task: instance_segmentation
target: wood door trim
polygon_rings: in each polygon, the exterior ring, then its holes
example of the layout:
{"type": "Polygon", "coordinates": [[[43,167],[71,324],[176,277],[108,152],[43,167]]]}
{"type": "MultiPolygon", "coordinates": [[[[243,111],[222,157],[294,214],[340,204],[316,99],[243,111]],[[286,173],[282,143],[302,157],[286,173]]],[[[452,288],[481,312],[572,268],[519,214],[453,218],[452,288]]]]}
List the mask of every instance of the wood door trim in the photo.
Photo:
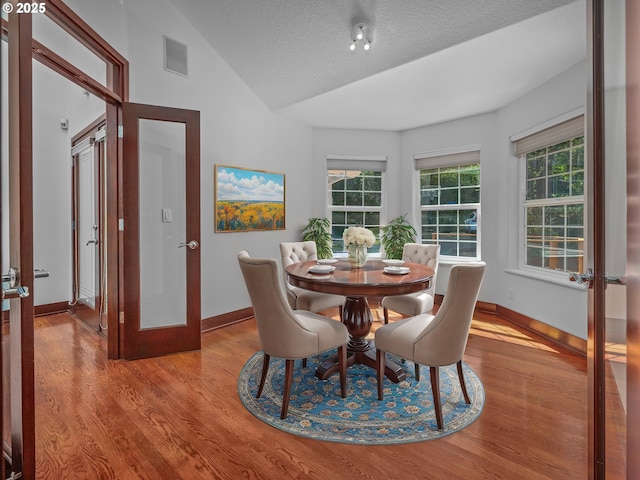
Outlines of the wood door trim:
{"type": "Polygon", "coordinates": [[[606,454],[605,445],[605,302],[604,295],[606,284],[605,243],[606,234],[605,215],[605,199],[604,128],[605,124],[604,109],[604,0],[587,0],[588,50],[587,113],[586,158],[587,212],[586,217],[591,223],[588,238],[593,241],[587,242],[587,257],[593,260],[594,283],[588,291],[588,336],[587,347],[589,420],[588,439],[588,465],[589,479],[604,479],[606,454]]]}
{"type": "Polygon", "coordinates": [[[627,438],[627,479],[640,478],[640,458],[637,454],[640,450],[640,270],[640,133],[640,32],[637,27],[640,22],[640,3],[632,1],[626,1],[626,99],[627,129],[626,133],[627,145],[627,299],[627,424],[626,432],[627,438]]]}
{"type": "MultiPolygon", "coordinates": [[[[30,16],[12,13],[8,27],[9,55],[9,123],[12,127],[9,132],[9,158],[15,160],[9,164],[10,200],[17,200],[19,207],[9,208],[10,242],[10,264],[19,269],[20,284],[33,292],[33,203],[32,180],[33,173],[32,124],[33,111],[32,82],[32,21],[30,16]],[[18,191],[18,199],[12,196],[18,191]]],[[[11,398],[12,472],[22,472],[23,478],[35,478],[35,441],[34,350],[33,295],[18,301],[11,301],[11,322],[20,321],[19,325],[13,325],[10,331],[11,340],[10,363],[12,371],[11,380],[11,398]]]]}

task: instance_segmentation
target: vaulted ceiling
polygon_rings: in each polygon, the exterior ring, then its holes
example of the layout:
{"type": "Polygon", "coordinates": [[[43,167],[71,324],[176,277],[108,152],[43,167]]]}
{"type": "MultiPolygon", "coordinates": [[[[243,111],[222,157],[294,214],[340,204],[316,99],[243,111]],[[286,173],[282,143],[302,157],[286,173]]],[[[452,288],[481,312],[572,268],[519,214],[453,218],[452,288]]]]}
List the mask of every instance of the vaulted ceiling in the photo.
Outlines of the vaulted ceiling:
{"type": "Polygon", "coordinates": [[[196,0],[170,0],[176,8],[271,110],[313,126],[339,128],[403,130],[496,110],[583,60],[586,52],[585,0],[196,0]],[[350,51],[352,25],[363,22],[373,29],[373,42],[370,51],[350,51]]]}

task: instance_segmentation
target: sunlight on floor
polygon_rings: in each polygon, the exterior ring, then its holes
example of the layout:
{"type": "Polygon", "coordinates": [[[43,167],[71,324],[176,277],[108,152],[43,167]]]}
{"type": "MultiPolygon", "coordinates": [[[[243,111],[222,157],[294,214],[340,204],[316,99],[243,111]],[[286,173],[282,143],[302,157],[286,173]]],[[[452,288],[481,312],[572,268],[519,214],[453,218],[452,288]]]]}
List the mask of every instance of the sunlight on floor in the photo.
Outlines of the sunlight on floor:
{"type": "Polygon", "coordinates": [[[547,351],[557,353],[557,350],[545,344],[536,341],[526,334],[509,326],[496,324],[484,321],[473,319],[470,334],[471,335],[481,336],[505,342],[529,347],[547,351]]]}

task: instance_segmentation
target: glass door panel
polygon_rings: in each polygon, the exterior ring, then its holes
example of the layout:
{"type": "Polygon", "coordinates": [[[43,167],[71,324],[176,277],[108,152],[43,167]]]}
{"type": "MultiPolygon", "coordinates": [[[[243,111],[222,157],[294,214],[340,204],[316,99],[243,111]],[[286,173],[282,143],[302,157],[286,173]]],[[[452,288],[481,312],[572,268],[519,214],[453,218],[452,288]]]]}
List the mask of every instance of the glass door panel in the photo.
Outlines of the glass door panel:
{"type": "Polygon", "coordinates": [[[605,202],[605,261],[608,280],[605,293],[605,311],[604,380],[605,396],[604,400],[605,416],[605,471],[607,479],[626,479],[626,420],[627,364],[626,360],[627,332],[626,289],[624,282],[626,271],[627,233],[626,196],[626,92],[625,69],[625,2],[608,2],[604,1],[604,120],[605,202]],[[615,283],[616,278],[620,278],[620,283],[615,283]]]}
{"type": "Polygon", "coordinates": [[[197,111],[124,102],[123,107],[123,217],[120,228],[123,234],[123,309],[120,315],[124,324],[123,333],[123,356],[128,359],[150,357],[200,348],[201,333],[200,292],[200,115],[197,111]]]}
{"type": "Polygon", "coordinates": [[[186,256],[189,250],[186,226],[185,124],[172,122],[144,119],[139,120],[139,147],[140,175],[139,179],[140,283],[140,328],[144,329],[186,324],[186,256]]]}

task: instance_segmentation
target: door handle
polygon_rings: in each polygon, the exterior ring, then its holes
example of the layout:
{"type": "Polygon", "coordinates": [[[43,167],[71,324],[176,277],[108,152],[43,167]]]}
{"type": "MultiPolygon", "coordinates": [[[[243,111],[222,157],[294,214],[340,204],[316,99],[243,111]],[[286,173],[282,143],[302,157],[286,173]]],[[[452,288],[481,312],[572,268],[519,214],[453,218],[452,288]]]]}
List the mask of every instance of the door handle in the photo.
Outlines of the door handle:
{"type": "Polygon", "coordinates": [[[19,298],[21,299],[29,296],[30,294],[28,288],[24,286],[19,286],[15,288],[2,289],[2,299],[10,299],[19,298]]]}
{"type": "Polygon", "coordinates": [[[6,275],[2,275],[2,283],[6,282],[10,285],[8,289],[2,288],[2,299],[24,298],[29,296],[29,292],[28,287],[17,285],[19,278],[18,272],[15,268],[11,267],[6,275]]]}
{"type": "MultiPolygon", "coordinates": [[[[575,282],[579,284],[587,284],[589,288],[593,287],[594,278],[593,269],[588,267],[586,274],[571,273],[569,278],[571,282],[575,282]]],[[[621,285],[625,285],[624,277],[609,276],[605,274],[605,279],[608,284],[621,285]]]]}
{"type": "Polygon", "coordinates": [[[90,239],[92,240],[88,240],[86,243],[87,246],[91,244],[97,245],[98,244],[98,240],[96,239],[90,239]]]}
{"type": "Polygon", "coordinates": [[[34,269],[34,278],[46,278],[50,276],[50,272],[43,269],[34,269]]]}
{"type": "Polygon", "coordinates": [[[178,248],[187,247],[192,250],[194,250],[198,248],[199,247],[199,243],[197,241],[193,240],[186,243],[182,243],[178,244],[178,248]]]}

